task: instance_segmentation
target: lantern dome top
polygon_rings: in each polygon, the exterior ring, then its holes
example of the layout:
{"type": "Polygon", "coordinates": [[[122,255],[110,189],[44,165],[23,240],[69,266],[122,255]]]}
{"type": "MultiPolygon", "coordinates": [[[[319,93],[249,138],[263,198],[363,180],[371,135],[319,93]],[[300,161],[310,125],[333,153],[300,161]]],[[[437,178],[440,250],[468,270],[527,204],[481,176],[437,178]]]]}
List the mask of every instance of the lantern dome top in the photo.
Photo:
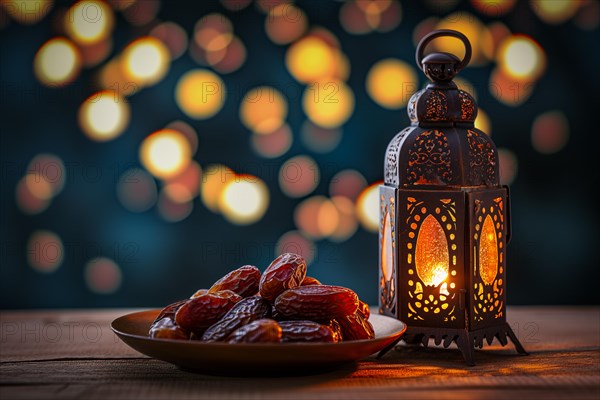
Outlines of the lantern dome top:
{"type": "Polygon", "coordinates": [[[430,185],[459,186],[499,186],[498,154],[494,144],[488,135],[475,128],[474,123],[477,116],[477,106],[473,97],[468,93],[459,89],[452,80],[468,63],[471,57],[471,46],[468,40],[462,33],[451,30],[436,30],[425,36],[417,46],[416,57],[417,65],[431,81],[426,88],[415,93],[408,103],[407,111],[412,124],[393,138],[388,147],[385,164],[385,183],[396,186],[430,185]],[[424,56],[424,50],[431,41],[441,36],[448,36],[460,39],[465,46],[465,55],[462,60],[452,54],[441,52],[435,52],[424,56]]]}

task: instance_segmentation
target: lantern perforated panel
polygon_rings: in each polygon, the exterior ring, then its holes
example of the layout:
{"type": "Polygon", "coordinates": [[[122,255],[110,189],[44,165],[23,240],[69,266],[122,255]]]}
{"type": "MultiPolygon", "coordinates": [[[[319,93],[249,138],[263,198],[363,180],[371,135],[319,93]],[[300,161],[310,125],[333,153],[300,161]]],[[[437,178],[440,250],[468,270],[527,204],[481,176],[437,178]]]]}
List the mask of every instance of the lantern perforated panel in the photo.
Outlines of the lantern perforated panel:
{"type": "Polygon", "coordinates": [[[505,189],[489,190],[475,191],[468,194],[471,213],[470,234],[471,250],[470,260],[472,273],[470,277],[471,293],[470,299],[471,320],[472,328],[477,329],[493,325],[505,320],[506,315],[505,270],[505,255],[507,232],[507,193],[505,189]]]}
{"type": "Polygon", "coordinates": [[[464,288],[464,218],[465,200],[463,192],[434,190],[423,191],[415,190],[398,190],[398,226],[403,226],[406,230],[399,235],[398,259],[400,275],[398,279],[400,310],[399,318],[410,325],[423,326],[441,326],[451,328],[464,327],[464,311],[461,307],[460,290],[464,288]]]}
{"type": "Polygon", "coordinates": [[[385,186],[380,186],[380,225],[379,236],[380,246],[379,263],[380,267],[379,271],[380,305],[380,312],[386,315],[397,317],[397,259],[397,247],[396,243],[397,235],[396,229],[397,225],[396,214],[396,189],[385,186]]]}

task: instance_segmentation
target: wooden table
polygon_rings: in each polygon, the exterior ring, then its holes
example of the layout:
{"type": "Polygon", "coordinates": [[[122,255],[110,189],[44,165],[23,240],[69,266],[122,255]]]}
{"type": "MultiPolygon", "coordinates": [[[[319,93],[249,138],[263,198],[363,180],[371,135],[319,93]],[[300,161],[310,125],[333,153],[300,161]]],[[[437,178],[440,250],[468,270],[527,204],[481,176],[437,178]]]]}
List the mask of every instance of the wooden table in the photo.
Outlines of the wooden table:
{"type": "Polygon", "coordinates": [[[600,307],[513,307],[508,310],[509,322],[531,356],[517,356],[512,346],[503,348],[498,343],[475,352],[477,367],[467,367],[457,349],[419,348],[406,347],[389,353],[381,360],[370,358],[333,372],[311,376],[246,378],[216,377],[185,372],[170,364],[145,357],[123,344],[110,330],[110,322],[116,317],[133,310],[116,309],[110,310],[8,311],[0,313],[0,399],[87,398],[161,399],[168,398],[254,399],[411,399],[432,398],[436,399],[487,398],[600,399],[600,307]]]}

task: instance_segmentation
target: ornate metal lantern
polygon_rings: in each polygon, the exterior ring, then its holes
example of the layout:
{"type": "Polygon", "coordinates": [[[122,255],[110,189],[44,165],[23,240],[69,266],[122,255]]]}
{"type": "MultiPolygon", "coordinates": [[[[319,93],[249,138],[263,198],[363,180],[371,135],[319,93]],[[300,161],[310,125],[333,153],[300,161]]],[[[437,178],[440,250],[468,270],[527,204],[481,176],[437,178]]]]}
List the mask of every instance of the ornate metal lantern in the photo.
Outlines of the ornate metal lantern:
{"type": "Polygon", "coordinates": [[[380,312],[405,321],[409,327],[403,340],[410,343],[428,344],[430,338],[446,347],[455,342],[469,365],[473,365],[473,347],[482,347],[484,339],[490,344],[495,336],[505,346],[509,336],[519,353],[527,354],[506,321],[506,245],[510,239],[510,212],[508,187],[500,185],[497,149],[489,136],[474,127],[477,109],[474,99],[466,92],[458,89],[452,78],[467,65],[471,56],[471,45],[463,34],[450,30],[439,30],[431,33],[422,39],[417,48],[416,57],[417,64],[431,81],[426,88],[414,94],[410,100],[407,111],[412,124],[396,135],[388,145],[384,167],[384,184],[380,186],[380,312]],[[432,53],[424,57],[424,49],[432,40],[442,36],[456,37],[464,43],[465,55],[462,61],[451,53],[432,53]]]}

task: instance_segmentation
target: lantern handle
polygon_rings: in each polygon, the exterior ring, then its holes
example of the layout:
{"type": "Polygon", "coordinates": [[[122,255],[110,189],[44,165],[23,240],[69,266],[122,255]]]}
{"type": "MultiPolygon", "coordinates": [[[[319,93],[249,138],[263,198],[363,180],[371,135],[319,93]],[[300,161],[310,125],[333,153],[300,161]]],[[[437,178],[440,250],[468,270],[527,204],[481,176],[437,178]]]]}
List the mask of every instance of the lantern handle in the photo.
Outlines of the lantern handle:
{"type": "Polygon", "coordinates": [[[465,49],[465,54],[463,58],[456,67],[456,72],[457,72],[465,68],[471,59],[472,51],[471,45],[467,37],[460,32],[448,29],[442,29],[431,32],[421,39],[417,46],[416,57],[416,62],[419,68],[424,72],[426,72],[423,65],[424,52],[428,44],[435,39],[441,37],[453,37],[462,41],[465,49]]]}

